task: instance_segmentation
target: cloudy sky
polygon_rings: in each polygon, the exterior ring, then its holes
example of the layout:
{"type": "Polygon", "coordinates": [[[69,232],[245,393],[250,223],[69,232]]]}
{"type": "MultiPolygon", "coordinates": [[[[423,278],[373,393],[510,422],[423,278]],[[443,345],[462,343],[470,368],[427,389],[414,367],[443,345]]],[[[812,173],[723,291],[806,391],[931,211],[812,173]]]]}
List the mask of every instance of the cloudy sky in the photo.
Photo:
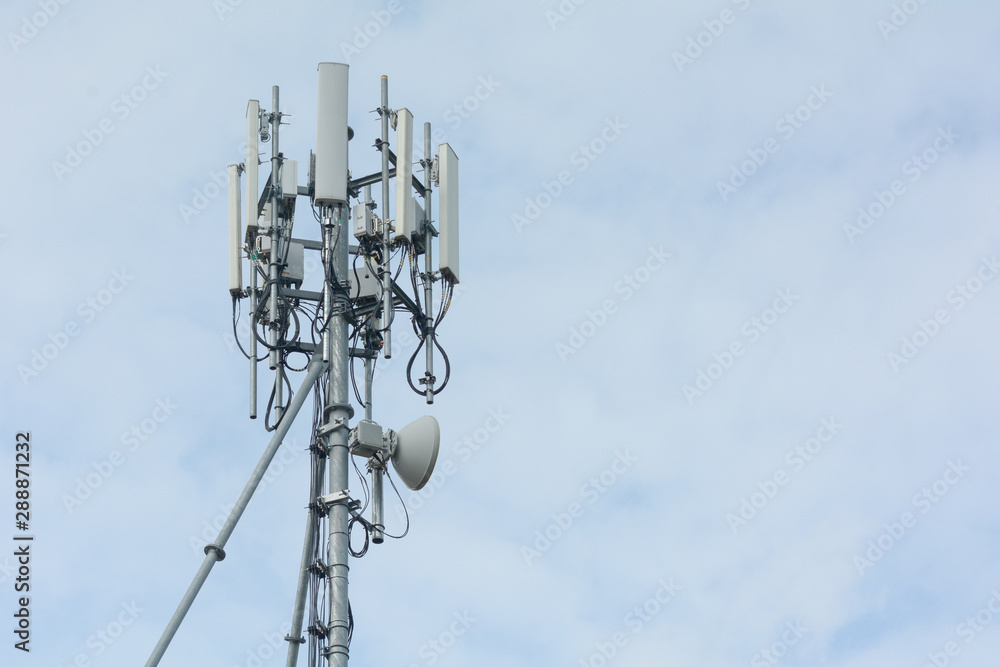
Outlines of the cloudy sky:
{"type": "MultiPolygon", "coordinates": [[[[349,62],[353,174],[377,170],[379,76],[388,75],[391,108],[406,107],[453,146],[461,163],[462,285],[439,332],[453,365],[451,386],[429,407],[405,386],[405,340],[377,380],[374,418],[391,428],[430,412],[443,425],[439,472],[421,495],[403,493],[413,523],[408,537],[378,546],[351,566],[352,665],[832,665],[982,665],[1000,652],[1000,528],[996,516],[1000,304],[999,8],[989,2],[700,0],[684,3],[586,0],[493,3],[218,0],[136,3],[11,0],[1,7],[5,214],[0,219],[0,258],[10,278],[2,338],[2,502],[9,520],[0,565],[3,665],[143,665],[269,439],[261,422],[247,419],[247,363],[232,343],[225,198],[215,184],[228,163],[240,162],[248,98],[269,109],[272,84],[281,88],[283,153],[302,162],[315,143],[316,63],[349,62]],[[15,650],[15,434],[31,432],[31,653],[15,650]]],[[[309,412],[300,417],[161,664],[166,665],[283,666],[307,503],[309,412]]],[[[315,239],[317,225],[304,213],[295,234],[315,239]]],[[[390,531],[403,525],[399,502],[389,497],[390,531]]]]}

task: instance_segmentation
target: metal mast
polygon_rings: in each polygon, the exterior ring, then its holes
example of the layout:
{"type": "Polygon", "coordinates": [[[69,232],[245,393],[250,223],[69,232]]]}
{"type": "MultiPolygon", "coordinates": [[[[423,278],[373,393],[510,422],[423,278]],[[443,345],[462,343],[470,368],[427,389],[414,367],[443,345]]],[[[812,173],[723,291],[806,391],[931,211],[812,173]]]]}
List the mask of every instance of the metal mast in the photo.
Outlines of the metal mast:
{"type": "MultiPolygon", "coordinates": [[[[348,441],[349,421],[353,415],[348,393],[349,352],[347,335],[350,301],[345,293],[338,291],[333,313],[340,312],[329,320],[328,333],[331,346],[331,368],[327,403],[324,409],[325,424],[322,429],[330,459],[329,488],[334,496],[329,507],[329,549],[327,577],[330,591],[329,618],[329,637],[326,651],[331,667],[347,667],[349,648],[348,572],[349,540],[348,528],[350,503],[348,470],[350,455],[348,441]]],[[[330,254],[335,276],[346,276],[348,272],[347,222],[343,206],[337,206],[324,224],[335,227],[340,241],[330,254]]]]}
{"type": "Polygon", "coordinates": [[[363,557],[370,543],[380,544],[385,535],[383,485],[389,461],[405,486],[418,491],[429,479],[436,460],[441,431],[434,417],[422,417],[396,432],[372,421],[373,366],[380,355],[389,360],[394,311],[407,310],[420,340],[406,367],[408,384],[430,404],[447,383],[451,366],[435,336],[458,279],[458,203],[457,158],[447,143],[432,160],[430,123],[424,124],[424,183],[412,175],[412,113],[388,108],[388,77],[380,80],[380,172],[352,179],[348,167],[348,143],[354,132],[347,124],[347,65],[321,62],[320,66],[316,155],[310,154],[307,186],[298,185],[297,163],[279,153],[279,88],[272,86],[272,111],[262,110],[255,99],[247,107],[247,162],[229,167],[230,290],[235,322],[238,300],[249,298],[250,338],[250,418],[257,417],[257,363],[266,358],[275,378],[264,422],[273,435],[215,542],[205,547],[205,559],[145,666],[157,666],[215,563],[225,559],[224,547],[310,392],[314,397],[308,513],[294,606],[286,667],[298,666],[301,645],[308,643],[310,667],[323,660],[332,667],[347,667],[353,622],[348,593],[350,557],[363,557]],[[292,236],[296,199],[305,195],[319,224],[319,241],[292,236]],[[351,455],[367,459],[371,493],[363,502],[350,496],[351,455]],[[319,250],[323,271],[321,291],[304,289],[303,253],[319,250]],[[364,360],[364,397],[355,389],[354,396],[365,415],[352,427],[351,387],[354,358],[364,360]],[[272,141],[269,178],[262,193],[258,192],[258,142],[272,141]],[[413,295],[395,284],[392,263],[398,256],[397,276],[409,259],[413,295]],[[430,220],[432,180],[439,186],[440,233],[430,220]],[[419,390],[410,377],[421,347],[425,347],[425,372],[419,390]],[[446,370],[444,381],[436,388],[433,367],[434,348],[440,351],[446,370]],[[294,396],[284,397],[289,374],[304,371],[306,375],[294,396]],[[240,216],[240,173],[247,175],[245,236],[240,216]],[[355,552],[350,541],[351,526],[359,524],[365,533],[364,547],[355,552]],[[370,189],[379,182],[382,189],[382,216],[375,215],[370,189]],[[389,215],[389,180],[396,179],[396,216],[389,215]],[[433,270],[432,241],[440,235],[440,269],[433,270]],[[296,352],[310,359],[304,368],[295,369],[287,359],[296,352]],[[441,281],[441,301],[435,316],[433,282],[441,281]],[[389,149],[389,128],[397,129],[398,153],[389,149]],[[251,265],[248,285],[242,280],[243,257],[251,265]],[[323,590],[329,603],[323,610],[315,603],[323,590]],[[257,344],[266,347],[267,355],[257,358],[257,344]],[[413,192],[425,200],[423,207],[416,203],[413,192]],[[307,609],[310,623],[302,634],[307,609]],[[419,255],[425,255],[423,269],[419,270],[419,255]],[[363,515],[370,503],[371,520],[363,515]]]}

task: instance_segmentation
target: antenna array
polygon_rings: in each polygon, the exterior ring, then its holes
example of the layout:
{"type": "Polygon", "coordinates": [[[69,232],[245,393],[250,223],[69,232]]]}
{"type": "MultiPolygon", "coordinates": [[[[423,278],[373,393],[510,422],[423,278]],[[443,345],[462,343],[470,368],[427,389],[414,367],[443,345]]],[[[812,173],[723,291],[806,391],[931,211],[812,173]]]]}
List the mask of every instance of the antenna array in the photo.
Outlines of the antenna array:
{"type": "Polygon", "coordinates": [[[354,178],[348,168],[348,146],[355,133],[348,125],[348,65],[337,63],[319,63],[316,148],[304,170],[278,150],[281,121],[278,86],[273,86],[270,112],[251,99],[246,112],[247,152],[245,164],[229,166],[229,254],[234,336],[242,302],[247,299],[251,333],[244,352],[250,362],[250,418],[257,418],[258,365],[264,360],[274,376],[264,414],[265,429],[274,435],[215,542],[205,547],[206,558],[146,665],[157,665],[215,563],[225,558],[224,546],[308,395],[314,398],[308,514],[286,666],[296,667],[300,645],[307,644],[308,664],[347,665],[354,617],[348,599],[348,556],[362,557],[370,546],[393,536],[385,532],[383,480],[386,476],[399,496],[387,466],[390,462],[404,484],[417,491],[429,480],[437,455],[441,432],[434,417],[424,416],[396,432],[372,420],[372,390],[375,362],[392,354],[391,333],[396,313],[407,313],[419,341],[406,367],[407,384],[430,405],[448,383],[451,365],[436,335],[458,281],[458,158],[447,143],[431,158],[431,124],[423,125],[422,180],[413,173],[413,116],[408,109],[389,109],[387,77],[381,78],[380,137],[373,146],[381,155],[381,171],[354,178]],[[293,235],[296,205],[307,204],[320,232],[315,240],[293,235]],[[270,173],[261,191],[258,178],[260,144],[271,142],[270,173]],[[319,253],[320,289],[309,290],[306,253],[319,253]],[[353,467],[361,481],[362,499],[350,497],[349,468],[353,467]],[[439,231],[431,219],[433,188],[439,188],[439,231]],[[355,550],[349,537],[356,526],[363,530],[364,543],[355,550]],[[445,365],[440,385],[434,373],[435,348],[445,365]],[[414,382],[413,366],[424,349],[424,374],[414,382]],[[352,427],[348,424],[354,415],[351,393],[365,415],[352,427]],[[354,371],[357,360],[364,362],[363,396],[354,371]],[[298,391],[292,392],[291,375],[306,372],[298,391]],[[381,210],[372,198],[371,186],[381,184],[381,210]],[[439,268],[433,269],[434,238],[439,237],[439,268]],[[405,266],[409,266],[409,291],[398,279],[405,266]],[[389,126],[396,130],[396,153],[389,148],[389,126]],[[395,184],[395,216],[389,210],[391,181],[395,184]],[[245,209],[241,206],[241,174],[246,180],[245,209]],[[364,475],[357,465],[358,457],[367,461],[364,475]],[[299,184],[299,172],[307,174],[305,186],[299,184]],[[303,637],[303,622],[308,610],[308,623],[303,637]]]}

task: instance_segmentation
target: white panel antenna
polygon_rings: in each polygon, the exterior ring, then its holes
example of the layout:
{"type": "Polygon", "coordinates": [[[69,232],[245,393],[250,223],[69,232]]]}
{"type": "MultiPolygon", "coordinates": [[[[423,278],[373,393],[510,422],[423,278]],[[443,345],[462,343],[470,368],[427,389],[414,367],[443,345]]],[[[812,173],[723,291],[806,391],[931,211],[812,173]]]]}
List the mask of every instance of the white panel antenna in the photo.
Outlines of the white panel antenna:
{"type": "Polygon", "coordinates": [[[319,63],[315,190],[314,200],[318,204],[346,203],[348,179],[348,66],[340,63],[319,63]]]}
{"type": "Polygon", "coordinates": [[[458,158],[448,143],[439,145],[439,156],[440,210],[439,215],[440,231],[440,269],[443,274],[450,274],[457,285],[459,281],[459,201],[458,158]]]}
{"type": "Polygon", "coordinates": [[[266,235],[270,233],[271,221],[271,213],[272,205],[270,201],[266,201],[262,209],[257,223],[259,228],[259,235],[266,235]]]}
{"type": "Polygon", "coordinates": [[[235,164],[230,164],[227,169],[228,175],[229,232],[230,242],[229,256],[230,264],[230,292],[236,297],[242,290],[242,232],[240,202],[240,188],[239,167],[235,164]]]}
{"type": "Polygon", "coordinates": [[[412,242],[414,236],[417,232],[417,221],[415,217],[415,210],[412,204],[412,159],[413,137],[413,117],[407,108],[397,109],[397,136],[395,229],[396,235],[406,238],[412,242]]]}
{"type": "Polygon", "coordinates": [[[247,142],[246,147],[245,170],[247,184],[246,203],[246,213],[245,217],[247,225],[255,225],[257,220],[258,192],[258,165],[259,111],[259,102],[255,100],[250,100],[247,107],[246,117],[247,129],[247,142]]]}
{"type": "Polygon", "coordinates": [[[297,160],[285,159],[282,163],[280,169],[280,179],[282,194],[282,198],[295,200],[297,194],[297,160]]]}

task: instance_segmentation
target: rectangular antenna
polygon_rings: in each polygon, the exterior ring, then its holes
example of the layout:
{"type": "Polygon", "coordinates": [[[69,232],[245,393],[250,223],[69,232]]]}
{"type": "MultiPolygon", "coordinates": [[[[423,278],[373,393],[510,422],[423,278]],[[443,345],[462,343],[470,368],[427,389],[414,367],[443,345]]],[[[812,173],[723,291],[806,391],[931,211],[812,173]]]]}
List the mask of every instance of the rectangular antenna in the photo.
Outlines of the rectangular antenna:
{"type": "Polygon", "coordinates": [[[417,232],[414,206],[410,203],[412,198],[412,155],[413,133],[413,115],[405,108],[397,110],[397,141],[395,231],[397,236],[403,237],[411,241],[413,236],[417,232]]]}
{"type": "Polygon", "coordinates": [[[246,112],[247,132],[245,171],[247,183],[246,206],[246,212],[245,217],[248,225],[257,225],[258,186],[259,188],[258,175],[259,101],[250,99],[246,112]]]}
{"type": "Polygon", "coordinates": [[[288,199],[295,199],[297,195],[297,160],[285,159],[280,168],[280,181],[282,193],[282,197],[288,199]]]}
{"type": "Polygon", "coordinates": [[[243,237],[242,239],[240,200],[240,182],[238,165],[232,163],[228,168],[229,235],[230,239],[229,257],[230,261],[230,291],[234,296],[242,292],[242,260],[241,253],[243,237]]]}
{"type": "Polygon", "coordinates": [[[439,145],[439,190],[440,210],[439,214],[440,234],[440,269],[443,274],[450,274],[455,283],[459,283],[459,203],[458,158],[448,143],[439,145]]]}
{"type": "Polygon", "coordinates": [[[315,192],[314,201],[318,204],[346,203],[348,179],[348,65],[339,63],[319,63],[317,131],[315,179],[315,192]]]}

